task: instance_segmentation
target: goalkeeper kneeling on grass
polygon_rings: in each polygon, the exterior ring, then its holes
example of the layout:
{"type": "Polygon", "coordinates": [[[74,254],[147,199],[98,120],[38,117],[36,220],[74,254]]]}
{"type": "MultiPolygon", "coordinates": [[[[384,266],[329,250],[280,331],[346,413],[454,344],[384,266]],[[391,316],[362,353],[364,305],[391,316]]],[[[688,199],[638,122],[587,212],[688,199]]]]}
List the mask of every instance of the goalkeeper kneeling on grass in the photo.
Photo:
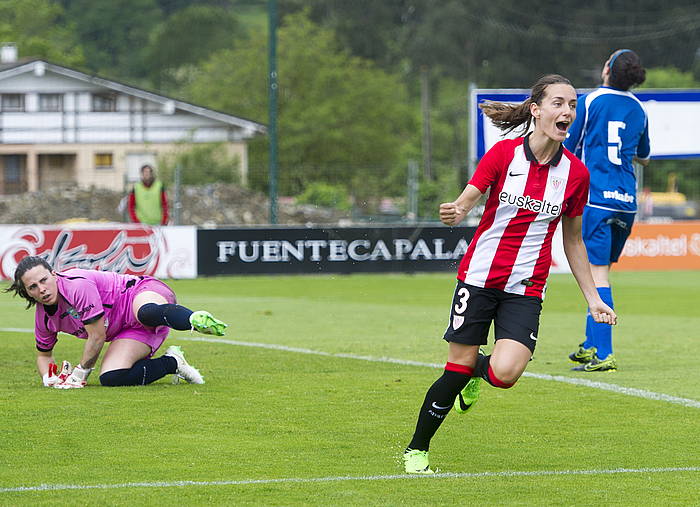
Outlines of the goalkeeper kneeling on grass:
{"type": "Polygon", "coordinates": [[[192,311],[176,303],[176,295],[165,283],[153,277],[129,275],[86,269],[71,269],[57,273],[46,260],[37,256],[27,256],[20,261],[15,271],[13,284],[4,290],[26,299],[28,309],[36,305],[35,334],[37,352],[37,368],[45,386],[65,389],[85,387],[106,341],[109,345],[102,360],[99,380],[102,386],[128,386],[149,384],[171,373],[191,383],[202,384],[204,379],[197,369],[187,363],[180,347],[170,345],[163,356],[152,358],[165,340],[171,328],[178,330],[195,330],[201,333],[222,336],[227,325],[205,311],[192,311]],[[86,341],[80,362],[73,368],[66,360],[59,371],[53,356],[58,332],[70,334],[86,341]]]}

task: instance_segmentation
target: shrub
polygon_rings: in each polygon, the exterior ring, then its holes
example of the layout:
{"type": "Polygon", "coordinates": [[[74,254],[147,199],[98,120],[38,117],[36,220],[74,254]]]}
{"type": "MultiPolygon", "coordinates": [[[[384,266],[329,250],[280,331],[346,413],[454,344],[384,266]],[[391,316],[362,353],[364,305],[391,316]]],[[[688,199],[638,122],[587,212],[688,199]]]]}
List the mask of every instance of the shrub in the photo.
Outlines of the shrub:
{"type": "Polygon", "coordinates": [[[346,211],[351,208],[350,200],[348,192],[344,187],[337,185],[333,185],[321,182],[316,182],[308,185],[302,194],[297,197],[297,202],[301,204],[309,204],[322,207],[333,208],[346,211]]]}

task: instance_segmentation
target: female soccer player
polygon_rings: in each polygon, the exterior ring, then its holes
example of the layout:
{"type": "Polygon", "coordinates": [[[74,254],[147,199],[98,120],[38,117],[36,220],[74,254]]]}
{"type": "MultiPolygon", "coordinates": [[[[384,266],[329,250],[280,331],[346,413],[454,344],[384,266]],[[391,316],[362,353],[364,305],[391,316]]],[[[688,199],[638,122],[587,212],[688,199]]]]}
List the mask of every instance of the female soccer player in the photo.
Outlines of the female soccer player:
{"type": "MultiPolygon", "coordinates": [[[[582,98],[577,107],[577,119],[573,124],[564,146],[581,158],[590,171],[591,179],[589,199],[583,213],[583,237],[596,287],[603,301],[613,308],[613,299],[609,279],[611,264],[617,262],[631,230],[637,209],[636,194],[636,180],[633,162],[648,165],[650,152],[647,115],[641,103],[628,89],[644,82],[646,73],[637,54],[628,48],[614,51],[604,64],[601,77],[603,83],[601,87],[582,98]]],[[[586,338],[577,351],[569,355],[570,360],[583,364],[573,369],[587,372],[616,370],[618,366],[612,350],[612,328],[599,324],[588,314],[586,324],[586,338]]]]}
{"type": "Polygon", "coordinates": [[[169,374],[174,374],[190,383],[203,384],[204,380],[198,370],[187,363],[179,346],[170,346],[162,357],[151,358],[167,337],[170,328],[181,330],[195,329],[201,333],[223,335],[226,325],[204,310],[194,312],[177,304],[174,292],[164,283],[152,277],[127,275],[94,270],[72,269],[61,272],[55,272],[47,261],[37,256],[28,256],[20,261],[15,271],[13,284],[5,290],[26,299],[28,308],[36,305],[35,324],[35,336],[37,351],[37,368],[45,386],[66,389],[84,387],[105,343],[110,343],[101,363],[100,382],[103,386],[128,386],[149,384],[169,374]],[[58,331],[71,334],[86,341],[80,362],[71,372],[70,365],[58,375],[53,353],[58,331]]]}
{"type": "Polygon", "coordinates": [[[510,131],[524,124],[523,133],[534,123],[534,130],[524,137],[497,142],[483,157],[468,185],[455,202],[440,204],[440,218],[445,225],[455,226],[464,218],[486,191],[490,190],[483,216],[459,267],[449,323],[443,339],[449,342],[447,362],[442,376],[429,388],[419,414],[415,433],[404,454],[405,471],[409,473],[431,474],[428,456],[429,442],[454,404],[456,411],[464,414],[477,399],[481,377],[494,387],[511,388],[524,371],[537,343],[540,311],[551,260],[551,240],[561,218],[565,253],[595,321],[610,324],[616,323],[616,315],[600,298],[594,286],[581,235],[581,217],[588,193],[589,176],[585,166],[561,145],[576,114],[577,94],[570,82],[560,75],[546,75],[532,87],[531,97],[518,106],[502,103],[486,103],[480,107],[499,129],[510,131]],[[479,346],[485,344],[492,320],[495,325],[495,345],[491,356],[479,355],[479,346]]]}

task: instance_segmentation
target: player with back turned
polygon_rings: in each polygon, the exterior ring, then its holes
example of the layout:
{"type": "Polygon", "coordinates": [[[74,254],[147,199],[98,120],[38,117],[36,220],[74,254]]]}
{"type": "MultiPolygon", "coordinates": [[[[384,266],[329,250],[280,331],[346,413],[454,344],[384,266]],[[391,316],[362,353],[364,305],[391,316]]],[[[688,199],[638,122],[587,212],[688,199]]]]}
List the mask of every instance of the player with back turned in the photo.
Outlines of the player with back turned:
{"type": "MultiPolygon", "coordinates": [[[[628,89],[645,81],[645,71],[637,54],[628,48],[614,51],[604,64],[601,76],[603,83],[601,87],[581,98],[577,108],[577,117],[569,132],[565,146],[581,158],[590,171],[591,179],[589,198],[583,214],[583,235],[595,284],[600,296],[610,307],[614,307],[609,275],[611,265],[618,261],[631,230],[637,209],[636,180],[633,161],[647,166],[650,153],[647,115],[641,103],[628,89]]],[[[573,370],[590,372],[599,371],[615,371],[618,366],[612,347],[612,330],[610,326],[599,324],[588,314],[586,323],[585,340],[569,358],[580,365],[573,370]]]]}

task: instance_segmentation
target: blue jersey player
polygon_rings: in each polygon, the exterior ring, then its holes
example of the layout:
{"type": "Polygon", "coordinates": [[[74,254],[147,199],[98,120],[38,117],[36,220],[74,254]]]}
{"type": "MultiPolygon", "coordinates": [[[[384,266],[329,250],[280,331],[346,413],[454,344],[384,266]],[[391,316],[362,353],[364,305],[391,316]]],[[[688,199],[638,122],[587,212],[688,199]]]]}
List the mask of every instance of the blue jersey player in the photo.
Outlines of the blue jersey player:
{"type": "MultiPolygon", "coordinates": [[[[630,49],[621,49],[614,52],[604,64],[601,76],[603,85],[578,101],[576,118],[564,146],[581,158],[590,171],[590,183],[589,198],[583,214],[583,235],[595,284],[603,301],[613,308],[613,300],[609,279],[609,271],[612,263],[617,262],[632,227],[637,208],[636,181],[633,162],[648,165],[650,150],[647,114],[641,103],[628,89],[644,82],[646,73],[637,54],[630,49]]],[[[589,312],[586,324],[586,339],[569,358],[580,365],[573,370],[582,371],[612,371],[618,369],[612,348],[612,326],[595,322],[589,312]]]]}

